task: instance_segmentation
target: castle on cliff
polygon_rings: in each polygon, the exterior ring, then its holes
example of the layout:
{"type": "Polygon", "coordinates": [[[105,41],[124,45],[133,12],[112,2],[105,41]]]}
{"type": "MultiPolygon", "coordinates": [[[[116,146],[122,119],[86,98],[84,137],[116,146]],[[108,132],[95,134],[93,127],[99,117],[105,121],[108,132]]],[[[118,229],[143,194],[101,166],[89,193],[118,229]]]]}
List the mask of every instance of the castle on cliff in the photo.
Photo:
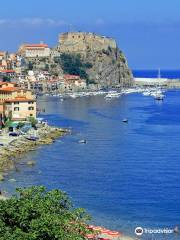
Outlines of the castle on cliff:
{"type": "Polygon", "coordinates": [[[116,49],[117,47],[116,41],[114,39],[103,36],[98,35],[90,32],[69,32],[59,35],[58,47],[58,51],[63,52],[79,52],[83,54],[83,52],[94,51],[94,52],[104,50],[108,50],[109,48],[116,49]]]}

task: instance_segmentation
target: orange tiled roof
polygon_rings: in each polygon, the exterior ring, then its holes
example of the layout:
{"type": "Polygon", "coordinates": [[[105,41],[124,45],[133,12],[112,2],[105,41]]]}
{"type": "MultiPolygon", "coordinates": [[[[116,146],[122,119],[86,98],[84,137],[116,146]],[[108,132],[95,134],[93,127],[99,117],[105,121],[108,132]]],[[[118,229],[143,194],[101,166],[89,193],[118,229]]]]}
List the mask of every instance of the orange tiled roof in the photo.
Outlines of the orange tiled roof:
{"type": "MultiPolygon", "coordinates": [[[[6,82],[0,81],[0,85],[12,84],[15,85],[17,84],[13,82],[6,82]]],[[[1,80],[2,80],[2,79],[1,78],[1,80]]]]}
{"type": "Polygon", "coordinates": [[[27,48],[30,48],[28,47],[33,48],[39,47],[38,48],[40,47],[45,48],[43,47],[48,47],[48,45],[46,44],[27,44],[23,45],[27,48]]]}
{"type": "Polygon", "coordinates": [[[0,56],[3,56],[7,53],[5,52],[0,51],[0,56]]]}
{"type": "Polygon", "coordinates": [[[4,70],[0,70],[0,72],[11,73],[15,73],[15,70],[6,70],[2,69],[4,70]]]}
{"type": "Polygon", "coordinates": [[[15,91],[20,90],[19,88],[15,87],[7,87],[5,88],[0,88],[0,91],[4,91],[11,92],[15,91]]]}
{"type": "Polygon", "coordinates": [[[68,80],[71,79],[76,80],[74,79],[79,79],[80,77],[81,76],[75,75],[66,74],[65,73],[64,78],[68,80]]]}

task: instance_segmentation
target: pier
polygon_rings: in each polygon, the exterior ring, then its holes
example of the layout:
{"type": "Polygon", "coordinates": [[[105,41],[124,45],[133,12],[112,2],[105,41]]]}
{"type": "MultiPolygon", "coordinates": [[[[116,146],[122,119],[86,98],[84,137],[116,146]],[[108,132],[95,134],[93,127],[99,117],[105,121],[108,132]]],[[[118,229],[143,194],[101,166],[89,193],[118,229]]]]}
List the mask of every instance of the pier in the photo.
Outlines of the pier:
{"type": "Polygon", "coordinates": [[[180,79],[171,79],[163,78],[159,79],[155,78],[134,78],[134,85],[140,87],[153,87],[157,86],[164,87],[169,89],[174,88],[180,88],[180,79]]]}

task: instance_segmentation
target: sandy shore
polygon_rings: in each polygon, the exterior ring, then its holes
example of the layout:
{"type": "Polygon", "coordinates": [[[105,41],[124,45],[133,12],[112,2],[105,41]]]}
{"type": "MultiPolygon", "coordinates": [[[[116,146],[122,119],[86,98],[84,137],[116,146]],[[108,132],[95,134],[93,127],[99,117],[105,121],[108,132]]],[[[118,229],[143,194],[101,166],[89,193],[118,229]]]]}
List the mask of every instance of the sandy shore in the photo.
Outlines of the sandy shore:
{"type": "Polygon", "coordinates": [[[0,142],[3,143],[3,146],[0,146],[0,181],[3,181],[5,176],[4,172],[5,172],[11,169],[14,169],[16,163],[19,159],[20,155],[25,153],[36,149],[39,145],[50,144],[54,142],[54,140],[68,133],[69,131],[70,130],[53,127],[51,127],[47,125],[43,126],[43,124],[36,132],[36,133],[39,138],[38,140],[34,141],[29,140],[24,136],[23,135],[16,137],[9,137],[7,133],[2,136],[0,136],[0,142]]]}

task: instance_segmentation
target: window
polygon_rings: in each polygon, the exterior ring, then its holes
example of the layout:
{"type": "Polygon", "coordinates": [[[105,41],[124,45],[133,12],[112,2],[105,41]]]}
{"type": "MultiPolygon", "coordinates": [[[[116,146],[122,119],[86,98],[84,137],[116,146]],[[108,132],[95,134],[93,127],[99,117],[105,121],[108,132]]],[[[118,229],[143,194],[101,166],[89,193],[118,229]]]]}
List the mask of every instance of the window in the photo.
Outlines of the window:
{"type": "Polygon", "coordinates": [[[30,117],[34,116],[32,115],[34,114],[29,114],[30,117]]]}
{"type": "Polygon", "coordinates": [[[34,110],[34,107],[28,107],[28,110],[34,110]]]}
{"type": "Polygon", "coordinates": [[[19,102],[14,102],[14,104],[19,104],[19,102]]]}
{"type": "Polygon", "coordinates": [[[19,107],[14,107],[14,111],[19,111],[19,107]]]}
{"type": "Polygon", "coordinates": [[[35,102],[28,102],[28,104],[33,104],[35,102]]]}

